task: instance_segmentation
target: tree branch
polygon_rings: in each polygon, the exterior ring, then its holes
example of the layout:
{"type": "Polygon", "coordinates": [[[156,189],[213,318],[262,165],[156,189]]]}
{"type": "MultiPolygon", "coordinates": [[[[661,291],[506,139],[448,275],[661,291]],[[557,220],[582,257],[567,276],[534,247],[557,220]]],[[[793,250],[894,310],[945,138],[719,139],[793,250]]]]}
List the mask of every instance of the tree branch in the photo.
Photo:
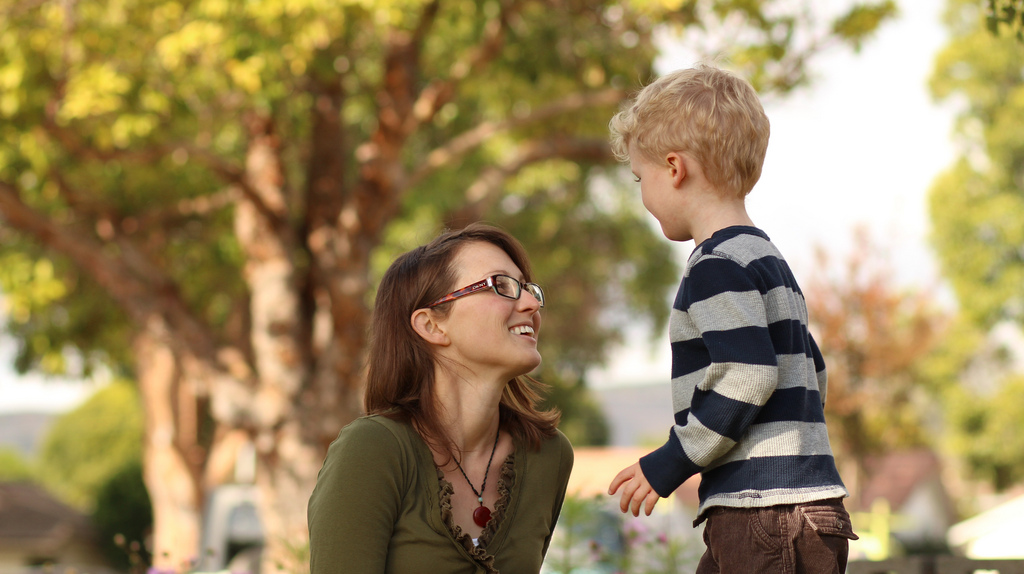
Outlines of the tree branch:
{"type": "Polygon", "coordinates": [[[421,52],[423,40],[428,30],[433,26],[439,6],[438,0],[435,0],[425,5],[416,28],[411,32],[396,28],[389,31],[384,58],[384,73],[381,88],[377,94],[377,115],[378,127],[373,139],[384,145],[404,142],[411,132],[409,128],[414,126],[409,120],[415,99],[415,89],[421,74],[421,52]]]}
{"type": "Polygon", "coordinates": [[[247,371],[229,358],[239,356],[231,347],[218,347],[207,326],[195,317],[181,299],[174,283],[132,247],[119,257],[107,253],[104,245],[89,234],[76,227],[58,224],[24,203],[17,188],[6,182],[0,180],[0,218],[10,226],[33,237],[44,247],[68,257],[113,297],[140,329],[145,329],[156,318],[176,330],[174,339],[183,345],[189,355],[201,358],[207,371],[221,374],[214,379],[230,379],[228,371],[243,373],[247,371]]]}
{"type": "Polygon", "coordinates": [[[481,220],[502,194],[504,182],[530,164],[552,159],[563,159],[597,163],[612,160],[612,155],[608,144],[605,140],[560,138],[547,140],[535,140],[524,143],[510,157],[498,164],[488,167],[480,175],[465,191],[466,202],[463,206],[449,215],[446,222],[449,227],[460,228],[472,222],[481,220]]]}
{"type": "Polygon", "coordinates": [[[597,92],[571,94],[562,99],[548,104],[519,117],[514,117],[495,122],[485,122],[451,140],[445,145],[430,152],[417,170],[410,176],[409,185],[414,186],[433,173],[440,169],[453,164],[498,134],[563,115],[592,107],[613,106],[622,101],[627,95],[625,91],[617,88],[609,88],[597,92]]]}
{"type": "Polygon", "coordinates": [[[450,66],[448,76],[443,79],[438,79],[428,84],[420,93],[412,109],[413,113],[406,119],[405,133],[412,133],[422,124],[431,121],[438,111],[451,99],[459,84],[472,74],[481,70],[499,54],[503,45],[510,18],[521,8],[521,1],[502,2],[498,15],[486,23],[481,40],[476,47],[465,51],[462,57],[450,66]]]}
{"type": "Polygon", "coordinates": [[[88,235],[68,226],[58,225],[23,202],[17,189],[6,182],[0,181],[0,214],[9,225],[35,238],[44,246],[69,257],[106,289],[131,316],[140,319],[150,312],[147,294],[150,288],[143,284],[119,261],[103,254],[103,247],[88,235]]]}
{"type": "Polygon", "coordinates": [[[259,192],[249,180],[244,169],[233,165],[225,161],[220,157],[206,149],[190,145],[183,145],[184,149],[219,176],[226,182],[236,187],[238,192],[252,203],[259,213],[274,226],[284,225],[286,218],[286,214],[282,212],[282,207],[271,208],[259,192]]]}
{"type": "Polygon", "coordinates": [[[128,161],[146,163],[154,163],[176,150],[183,149],[228,183],[235,185],[240,192],[251,201],[260,213],[276,226],[283,223],[284,215],[270,208],[246,178],[244,170],[227,162],[207,149],[189,143],[158,145],[139,150],[101,150],[86,144],[72,131],[59,126],[53,118],[56,108],[56,100],[51,100],[42,123],[45,131],[51,136],[72,156],[80,160],[87,159],[103,162],[116,161],[128,161]]]}
{"type": "Polygon", "coordinates": [[[54,100],[49,103],[46,113],[41,123],[46,133],[52,137],[71,155],[79,159],[89,159],[105,162],[119,160],[146,163],[153,163],[164,157],[174,149],[161,145],[138,150],[113,149],[107,150],[101,150],[82,141],[80,137],[71,130],[61,127],[54,119],[58,102],[54,100]]]}
{"type": "Polygon", "coordinates": [[[205,196],[182,199],[169,206],[144,211],[136,215],[124,217],[119,224],[119,230],[127,235],[131,235],[138,231],[154,227],[166,227],[180,221],[195,217],[201,217],[234,204],[243,196],[240,186],[236,185],[231,185],[221,190],[205,196]]]}

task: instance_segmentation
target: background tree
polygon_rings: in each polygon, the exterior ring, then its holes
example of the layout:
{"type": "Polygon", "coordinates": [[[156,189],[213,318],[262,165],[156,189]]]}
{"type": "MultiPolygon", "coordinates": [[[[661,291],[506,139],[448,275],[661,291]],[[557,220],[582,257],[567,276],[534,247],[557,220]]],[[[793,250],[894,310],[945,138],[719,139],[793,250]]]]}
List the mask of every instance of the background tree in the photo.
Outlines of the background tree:
{"type": "Polygon", "coordinates": [[[91,518],[100,536],[101,546],[112,566],[123,572],[141,572],[143,567],[150,562],[147,541],[152,531],[153,520],[151,503],[143,480],[141,449],[139,456],[122,467],[105,481],[96,494],[94,507],[91,518]]]}
{"type": "Polygon", "coordinates": [[[48,489],[69,504],[89,513],[94,509],[97,494],[113,475],[141,459],[143,427],[142,414],[137,393],[130,383],[119,381],[106,386],[94,394],[80,406],[56,419],[44,439],[38,461],[40,479],[48,489]]]}
{"type": "MultiPolygon", "coordinates": [[[[949,0],[945,18],[951,40],[937,55],[930,87],[935,98],[955,101],[961,106],[954,129],[960,145],[959,158],[933,182],[929,198],[933,226],[932,243],[936,247],[943,276],[949,280],[963,314],[964,332],[974,332],[963,340],[956,362],[961,385],[949,402],[954,447],[977,477],[984,477],[999,489],[1024,479],[1024,450],[1015,449],[1016,440],[1007,436],[1007,421],[1018,420],[1024,404],[1019,393],[1020,377],[1005,379],[1009,357],[991,337],[994,328],[1001,327],[1019,335],[1024,323],[1024,225],[1024,109],[1024,43],[1009,35],[989,33],[984,6],[964,0],[949,0]]],[[[1018,5],[1000,1],[996,6],[1018,5]]]]}
{"type": "Polygon", "coordinates": [[[1024,0],[987,0],[988,13],[986,19],[986,24],[989,31],[994,34],[999,34],[1008,29],[1019,41],[1024,41],[1024,0]]]}
{"type": "Polygon", "coordinates": [[[944,335],[948,320],[929,293],[900,287],[881,247],[873,242],[864,229],[858,229],[853,244],[858,247],[838,265],[822,247],[817,249],[815,269],[804,289],[813,334],[825,358],[828,374],[826,411],[833,447],[851,494],[856,497],[866,482],[866,463],[869,457],[891,450],[932,444],[930,440],[940,428],[930,415],[938,410],[942,379],[932,377],[926,360],[944,335]]]}
{"type": "Polygon", "coordinates": [[[807,82],[810,57],[835,43],[858,45],[896,8],[891,0],[858,3],[823,17],[806,2],[770,1],[380,0],[262,0],[239,4],[220,0],[78,0],[69,2],[0,0],[0,258],[0,284],[12,303],[10,331],[21,340],[18,367],[48,369],[101,364],[137,379],[146,412],[145,477],[154,506],[157,567],[177,567],[196,551],[203,493],[218,480],[208,463],[241,436],[255,444],[269,565],[285,558],[285,541],[305,535],[304,505],[328,442],[358,413],[365,332],[376,274],[394,254],[432,237],[440,228],[488,218],[523,238],[552,297],[543,339],[545,382],[580,391],[586,367],[602,362],[626,317],[646,316],[663,323],[665,290],[676,279],[668,245],[649,228],[632,192],[623,194],[606,145],[606,122],[626,93],[651,77],[659,31],[674,33],[700,54],[724,54],[764,92],[784,92],[807,82]]]}
{"type": "Polygon", "coordinates": [[[0,481],[8,482],[25,481],[30,481],[35,479],[35,472],[32,464],[19,450],[9,447],[0,447],[0,481]]]}
{"type": "Polygon", "coordinates": [[[142,480],[143,419],[139,396],[133,385],[124,381],[117,381],[99,390],[80,406],[56,419],[46,436],[39,457],[37,474],[39,482],[58,497],[92,517],[100,537],[100,544],[113,564],[126,568],[130,563],[126,545],[144,543],[152,525],[151,509],[146,488],[142,480]]]}

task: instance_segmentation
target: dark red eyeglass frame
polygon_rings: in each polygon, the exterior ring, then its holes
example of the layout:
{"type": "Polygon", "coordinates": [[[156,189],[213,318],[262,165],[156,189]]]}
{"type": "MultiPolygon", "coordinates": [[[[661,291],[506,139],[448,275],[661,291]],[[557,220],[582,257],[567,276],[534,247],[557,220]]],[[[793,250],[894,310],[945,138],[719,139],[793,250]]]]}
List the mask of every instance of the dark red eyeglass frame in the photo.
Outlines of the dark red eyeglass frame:
{"type": "Polygon", "coordinates": [[[537,283],[523,283],[510,276],[502,274],[497,274],[452,292],[427,305],[426,308],[432,308],[438,305],[454,300],[458,298],[489,289],[491,289],[498,295],[505,298],[516,300],[520,298],[523,291],[527,291],[538,300],[539,305],[542,309],[545,305],[543,290],[537,283]],[[504,277],[519,285],[518,293],[519,297],[511,297],[499,292],[497,286],[497,277],[504,277]],[[532,287],[536,290],[535,292],[527,287],[532,287]]]}

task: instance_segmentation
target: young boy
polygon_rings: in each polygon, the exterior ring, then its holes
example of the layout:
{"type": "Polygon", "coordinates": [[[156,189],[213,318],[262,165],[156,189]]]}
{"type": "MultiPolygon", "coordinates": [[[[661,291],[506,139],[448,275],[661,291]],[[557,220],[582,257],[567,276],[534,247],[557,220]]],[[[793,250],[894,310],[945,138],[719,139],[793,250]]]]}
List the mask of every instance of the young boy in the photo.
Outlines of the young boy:
{"type": "Polygon", "coordinates": [[[697,574],[764,572],[844,572],[850,539],[857,539],[841,499],[848,495],[837,471],[825,426],[826,375],[824,361],[808,330],[808,314],[801,290],[782,255],[746,213],[745,198],[760,177],[769,137],[769,122],[752,86],[735,75],[703,65],[665,75],[643,89],[610,123],[612,148],[619,160],[628,161],[640,186],[643,205],[659,222],[668,240],[695,241],[671,312],[672,382],[675,422],[665,444],[619,473],[608,487],[612,496],[621,488],[620,509],[638,517],[641,505],[649,516],[659,497],[667,497],[692,475],[701,472],[700,503],[694,527],[706,520],[704,537],[707,548],[698,565],[697,574]]]}

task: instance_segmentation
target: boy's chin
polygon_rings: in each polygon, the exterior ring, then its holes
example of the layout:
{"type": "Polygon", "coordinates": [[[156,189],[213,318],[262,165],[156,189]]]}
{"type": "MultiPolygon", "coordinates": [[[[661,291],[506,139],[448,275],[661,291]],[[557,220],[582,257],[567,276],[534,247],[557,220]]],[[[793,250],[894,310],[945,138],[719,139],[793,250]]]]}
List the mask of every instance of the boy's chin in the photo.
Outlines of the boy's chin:
{"type": "Polygon", "coordinates": [[[661,229],[664,236],[671,241],[683,242],[688,241],[693,239],[692,234],[685,231],[668,228],[662,224],[661,229]]]}

